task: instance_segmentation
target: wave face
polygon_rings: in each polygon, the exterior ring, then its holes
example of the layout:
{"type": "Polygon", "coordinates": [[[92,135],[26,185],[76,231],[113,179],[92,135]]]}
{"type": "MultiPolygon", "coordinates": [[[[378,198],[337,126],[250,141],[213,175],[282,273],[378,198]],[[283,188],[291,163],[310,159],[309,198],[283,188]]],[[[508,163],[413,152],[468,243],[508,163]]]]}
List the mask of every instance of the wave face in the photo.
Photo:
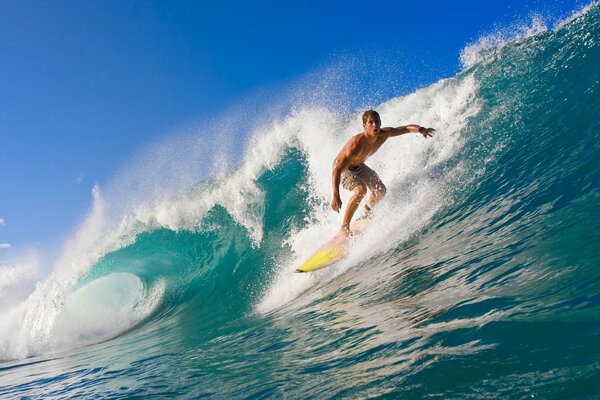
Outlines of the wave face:
{"type": "MultiPolygon", "coordinates": [[[[238,166],[221,168],[198,182],[169,191],[160,186],[147,198],[118,200],[96,187],[94,207],[76,234],[69,240],[52,273],[21,303],[12,305],[0,315],[0,395],[4,397],[101,397],[331,398],[421,398],[428,396],[443,398],[592,398],[600,394],[600,281],[597,268],[600,263],[600,124],[599,119],[600,7],[596,4],[551,30],[538,29],[505,41],[480,41],[463,51],[464,70],[458,75],[378,106],[384,125],[393,126],[414,122],[439,129],[433,140],[411,134],[390,140],[369,162],[386,184],[389,193],[377,209],[370,228],[354,243],[351,255],[335,266],[310,274],[291,274],[295,266],[338,229],[342,217],[329,210],[331,161],[348,137],[361,130],[360,111],[345,114],[324,106],[302,105],[250,136],[238,166]]],[[[219,165],[220,155],[209,161],[219,165]]]]}

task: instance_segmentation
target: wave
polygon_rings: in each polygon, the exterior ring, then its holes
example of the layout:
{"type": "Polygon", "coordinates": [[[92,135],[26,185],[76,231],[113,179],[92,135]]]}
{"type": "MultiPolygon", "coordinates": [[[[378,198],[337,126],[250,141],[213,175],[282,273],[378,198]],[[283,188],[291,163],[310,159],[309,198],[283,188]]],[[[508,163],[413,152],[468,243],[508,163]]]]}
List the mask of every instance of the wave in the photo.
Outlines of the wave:
{"type": "MultiPolygon", "coordinates": [[[[568,318],[584,320],[597,312],[591,268],[599,261],[598,251],[580,249],[581,236],[598,243],[598,230],[593,217],[598,209],[598,111],[599,8],[596,4],[549,30],[538,20],[517,35],[488,38],[465,48],[461,56],[464,68],[459,74],[404,96],[392,98],[376,106],[387,127],[415,123],[435,127],[439,133],[428,141],[416,135],[391,139],[369,162],[387,185],[388,195],[351,255],[337,265],[314,274],[292,275],[293,268],[339,228],[340,216],[329,210],[331,161],[348,137],[360,130],[362,109],[348,111],[299,92],[257,113],[237,110],[213,119],[222,128],[217,136],[206,130],[172,136],[152,146],[103,189],[98,184],[93,191],[93,207],[83,223],[66,243],[50,274],[23,300],[0,317],[0,360],[15,359],[89,345],[134,332],[167,331],[174,326],[192,336],[252,315],[258,318],[298,314],[335,296],[344,305],[371,300],[387,312],[400,300],[411,303],[420,312],[402,312],[411,326],[426,319],[430,333],[502,320],[568,318]]],[[[464,352],[480,351],[488,347],[465,343],[464,352]]],[[[17,287],[20,278],[5,285],[17,287]]],[[[331,69],[325,79],[331,83],[331,69]]],[[[327,90],[339,90],[334,83],[327,90]]]]}

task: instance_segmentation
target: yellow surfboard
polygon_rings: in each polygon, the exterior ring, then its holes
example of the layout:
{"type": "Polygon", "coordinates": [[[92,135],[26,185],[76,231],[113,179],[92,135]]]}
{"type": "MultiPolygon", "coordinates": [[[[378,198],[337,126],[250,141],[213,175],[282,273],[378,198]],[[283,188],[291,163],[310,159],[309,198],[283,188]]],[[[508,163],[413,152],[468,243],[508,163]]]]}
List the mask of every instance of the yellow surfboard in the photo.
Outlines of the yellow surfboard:
{"type": "Polygon", "coordinates": [[[339,261],[348,255],[350,251],[350,242],[354,236],[362,231],[367,225],[367,219],[361,219],[352,223],[352,236],[349,238],[341,232],[339,232],[322,246],[310,257],[295,270],[296,273],[302,273],[317,270],[331,265],[339,261]]]}

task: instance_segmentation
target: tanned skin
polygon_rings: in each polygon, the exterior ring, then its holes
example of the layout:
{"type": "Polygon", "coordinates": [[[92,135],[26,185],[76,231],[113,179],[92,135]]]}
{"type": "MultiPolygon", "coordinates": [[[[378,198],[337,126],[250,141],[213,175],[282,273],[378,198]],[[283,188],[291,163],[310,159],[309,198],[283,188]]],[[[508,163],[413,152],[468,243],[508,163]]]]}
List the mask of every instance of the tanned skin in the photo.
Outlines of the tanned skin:
{"type": "MultiPolygon", "coordinates": [[[[331,204],[332,209],[339,213],[342,206],[339,190],[342,170],[362,164],[384,144],[388,138],[410,133],[421,133],[424,138],[433,137],[434,128],[425,128],[415,124],[396,127],[381,127],[381,121],[376,112],[374,116],[369,114],[363,124],[364,131],[352,137],[344,146],[335,159],[332,175],[333,197],[331,204]]],[[[360,203],[366,194],[368,185],[360,184],[354,188],[354,194],[349,201],[344,217],[341,229],[345,235],[350,235],[350,222],[360,203]]],[[[370,209],[383,198],[386,192],[386,187],[379,183],[371,193],[369,200],[370,209]]]]}

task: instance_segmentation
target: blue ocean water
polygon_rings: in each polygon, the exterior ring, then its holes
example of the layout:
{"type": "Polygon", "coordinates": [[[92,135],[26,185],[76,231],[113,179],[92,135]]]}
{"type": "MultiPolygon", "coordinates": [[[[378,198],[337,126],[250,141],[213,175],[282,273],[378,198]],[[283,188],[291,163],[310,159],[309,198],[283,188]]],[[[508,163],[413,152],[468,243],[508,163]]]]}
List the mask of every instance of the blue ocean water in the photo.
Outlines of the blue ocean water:
{"type": "Polygon", "coordinates": [[[360,131],[360,110],[346,113],[315,105],[292,108],[283,118],[253,135],[239,165],[216,168],[207,178],[165,196],[151,195],[134,201],[95,189],[94,208],[68,243],[52,272],[18,303],[6,304],[0,315],[0,397],[5,398],[370,398],[498,398],[591,399],[600,397],[600,222],[600,95],[600,8],[596,3],[550,30],[535,26],[512,37],[487,37],[463,50],[461,73],[405,96],[390,99],[377,106],[385,126],[414,122],[439,129],[434,140],[406,135],[389,142],[369,162],[388,186],[388,196],[377,208],[371,227],[354,243],[351,255],[335,266],[310,274],[292,274],[295,267],[338,229],[341,216],[329,210],[331,160],[350,135],[360,131]]]}

